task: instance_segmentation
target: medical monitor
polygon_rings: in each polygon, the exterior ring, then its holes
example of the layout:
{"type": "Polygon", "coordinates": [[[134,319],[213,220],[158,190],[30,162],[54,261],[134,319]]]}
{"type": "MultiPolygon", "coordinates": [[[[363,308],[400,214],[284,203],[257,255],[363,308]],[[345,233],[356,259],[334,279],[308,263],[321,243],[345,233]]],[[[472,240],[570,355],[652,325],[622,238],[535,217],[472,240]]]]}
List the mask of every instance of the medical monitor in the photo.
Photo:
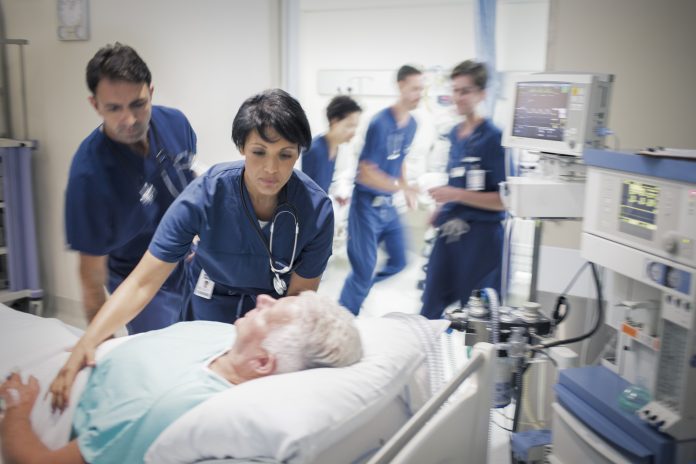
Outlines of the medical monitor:
{"type": "Polygon", "coordinates": [[[514,82],[512,106],[504,131],[503,146],[556,154],[580,156],[585,148],[599,148],[603,147],[604,131],[607,122],[613,75],[573,73],[541,73],[520,77],[514,82]]]}

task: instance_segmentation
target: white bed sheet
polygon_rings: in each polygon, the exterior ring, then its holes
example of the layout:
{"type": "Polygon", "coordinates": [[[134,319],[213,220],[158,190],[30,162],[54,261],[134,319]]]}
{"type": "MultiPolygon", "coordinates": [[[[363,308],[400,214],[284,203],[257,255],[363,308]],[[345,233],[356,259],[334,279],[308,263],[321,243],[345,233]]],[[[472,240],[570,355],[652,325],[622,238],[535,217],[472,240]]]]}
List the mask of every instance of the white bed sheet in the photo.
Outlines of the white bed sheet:
{"type": "MultiPolygon", "coordinates": [[[[85,369],[80,372],[72,389],[69,407],[61,414],[50,412],[50,399],[46,394],[48,387],[69,356],[69,351],[83,332],[56,319],[41,318],[14,310],[0,303],[0,376],[5,377],[15,369],[19,368],[25,381],[30,374],[38,379],[40,386],[39,402],[32,412],[31,420],[34,428],[41,440],[51,449],[59,448],[69,441],[72,421],[76,405],[89,377],[90,369],[85,369]]],[[[401,395],[397,395],[363,422],[365,426],[357,429],[322,453],[312,462],[353,463],[364,462],[411,417],[413,404],[409,405],[413,398],[407,399],[401,395]]],[[[96,354],[97,363],[109,351],[130,337],[122,337],[105,342],[100,346],[96,354]]],[[[219,463],[231,463],[252,462],[273,463],[272,459],[260,458],[256,461],[227,459],[204,461],[219,463]]]]}
{"type": "MultiPolygon", "coordinates": [[[[50,384],[69,356],[69,350],[81,336],[82,331],[53,318],[41,318],[15,310],[0,303],[0,378],[3,379],[14,370],[19,369],[25,382],[31,374],[38,379],[40,387],[39,397],[31,415],[32,424],[40,439],[51,449],[61,448],[69,441],[72,421],[77,401],[85,386],[91,370],[86,368],[78,374],[72,391],[68,408],[62,414],[50,412],[50,395],[46,395],[50,384]]],[[[110,340],[100,346],[96,354],[97,362],[111,349],[128,338],[124,337],[110,340]]]]}

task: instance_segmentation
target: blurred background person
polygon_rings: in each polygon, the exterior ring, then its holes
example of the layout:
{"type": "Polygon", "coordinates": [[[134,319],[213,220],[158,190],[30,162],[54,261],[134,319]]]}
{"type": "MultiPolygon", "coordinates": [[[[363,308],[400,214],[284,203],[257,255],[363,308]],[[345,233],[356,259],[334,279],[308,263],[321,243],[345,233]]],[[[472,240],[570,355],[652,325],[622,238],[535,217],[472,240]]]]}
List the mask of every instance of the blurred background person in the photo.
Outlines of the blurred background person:
{"type": "Polygon", "coordinates": [[[397,72],[399,98],[393,105],[382,110],[373,117],[368,127],[363,148],[360,154],[356,181],[351,201],[349,217],[347,250],[352,269],[345,281],[340,297],[340,303],[354,313],[358,313],[373,284],[396,274],[406,266],[404,230],[392,197],[394,193],[403,190],[410,208],[415,205],[417,193],[406,181],[404,159],[408,153],[418,125],[410,112],[418,107],[424,88],[423,72],[411,65],[404,65],[397,72]],[[384,243],[388,257],[385,266],[375,274],[378,247],[379,243],[384,243]]]}
{"type": "Polygon", "coordinates": [[[421,314],[429,319],[438,319],[449,304],[459,301],[465,306],[473,289],[491,287],[500,292],[503,238],[504,207],[499,194],[499,183],[505,180],[505,153],[501,143],[501,132],[490,120],[477,113],[477,107],[486,97],[487,70],[483,63],[468,60],[456,65],[451,74],[453,98],[458,113],[464,116],[465,120],[453,128],[449,135],[451,145],[447,169],[449,176],[448,185],[429,189],[430,195],[440,206],[433,216],[433,226],[437,227],[438,234],[428,262],[421,314]]]}

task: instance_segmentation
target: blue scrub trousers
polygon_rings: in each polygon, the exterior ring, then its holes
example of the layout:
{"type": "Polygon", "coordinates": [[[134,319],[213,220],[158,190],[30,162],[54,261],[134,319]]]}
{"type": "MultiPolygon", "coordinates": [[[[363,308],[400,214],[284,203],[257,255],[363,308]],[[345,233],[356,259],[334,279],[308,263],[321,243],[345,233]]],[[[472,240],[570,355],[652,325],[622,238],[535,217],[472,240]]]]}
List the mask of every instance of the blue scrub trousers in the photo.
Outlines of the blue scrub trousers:
{"type": "MultiPolygon", "coordinates": [[[[169,280],[158,291],[153,298],[137,316],[126,325],[129,335],[155,330],[167,327],[181,321],[182,293],[182,279],[173,278],[169,280]]],[[[114,292],[125,278],[110,272],[109,274],[108,289],[110,293],[114,292]]],[[[181,271],[178,267],[174,272],[181,271]]]]}
{"type": "Polygon", "coordinates": [[[357,315],[373,284],[383,280],[401,271],[406,265],[404,230],[396,210],[392,205],[390,196],[385,203],[378,206],[373,206],[375,195],[365,192],[356,192],[353,195],[349,214],[347,251],[352,270],[344,283],[339,302],[353,313],[357,315]],[[388,259],[383,269],[374,274],[377,258],[377,246],[384,241],[388,259]]]}
{"type": "Polygon", "coordinates": [[[452,303],[459,302],[466,304],[473,289],[491,287],[500,293],[503,238],[503,228],[501,222],[469,222],[470,230],[456,238],[438,235],[429,259],[424,292],[422,297],[423,305],[420,314],[429,319],[441,319],[444,310],[452,303]]]}

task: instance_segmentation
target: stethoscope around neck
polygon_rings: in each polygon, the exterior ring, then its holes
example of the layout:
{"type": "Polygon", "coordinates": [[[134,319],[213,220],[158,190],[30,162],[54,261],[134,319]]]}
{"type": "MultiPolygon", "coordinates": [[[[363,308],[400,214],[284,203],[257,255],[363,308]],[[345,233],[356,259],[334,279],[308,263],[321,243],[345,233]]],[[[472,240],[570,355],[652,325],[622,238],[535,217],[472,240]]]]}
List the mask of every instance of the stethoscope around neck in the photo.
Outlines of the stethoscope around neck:
{"type": "MultiPolygon", "coordinates": [[[[296,254],[296,250],[299,233],[299,224],[295,208],[287,201],[280,201],[274,212],[271,222],[269,243],[267,244],[264,236],[258,223],[254,219],[248,207],[245,196],[243,183],[244,171],[241,172],[239,184],[241,200],[246,216],[262,242],[268,254],[270,270],[274,274],[273,281],[274,288],[277,294],[283,296],[287,290],[287,284],[280,276],[292,271],[296,254]],[[272,256],[274,232],[276,219],[283,214],[287,214],[291,215],[294,221],[295,227],[292,255],[289,264],[280,268],[276,267],[272,256]],[[279,210],[284,206],[288,206],[286,210],[279,210]]],[[[280,195],[285,193],[286,186],[284,186],[280,195]]]]}

